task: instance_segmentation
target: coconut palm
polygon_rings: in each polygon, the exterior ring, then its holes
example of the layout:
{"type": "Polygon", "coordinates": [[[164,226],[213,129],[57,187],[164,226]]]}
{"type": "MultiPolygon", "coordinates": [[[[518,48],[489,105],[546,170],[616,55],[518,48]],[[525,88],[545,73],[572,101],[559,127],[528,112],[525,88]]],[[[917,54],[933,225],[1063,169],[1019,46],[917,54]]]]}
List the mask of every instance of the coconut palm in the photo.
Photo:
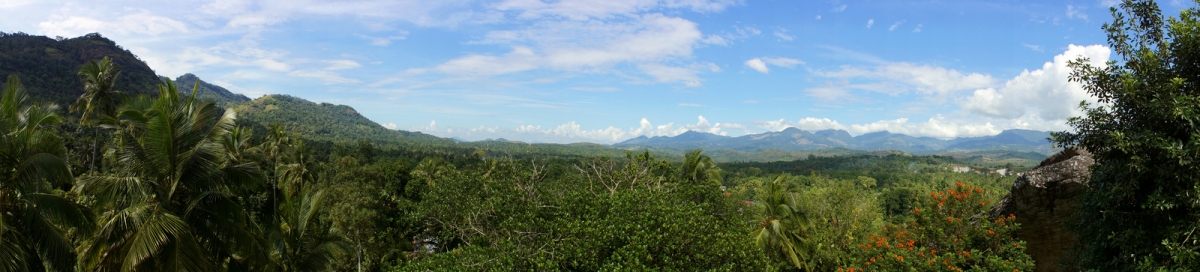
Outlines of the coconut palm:
{"type": "Polygon", "coordinates": [[[14,75],[9,77],[0,101],[0,271],[31,271],[38,270],[67,271],[75,269],[76,257],[72,244],[65,233],[67,229],[76,229],[76,234],[89,235],[94,228],[91,213],[73,201],[53,193],[55,187],[67,188],[73,183],[73,176],[62,157],[66,151],[62,140],[44,127],[60,120],[53,112],[58,107],[51,105],[27,105],[27,96],[18,78],[14,75]]]}
{"type": "Polygon", "coordinates": [[[760,223],[760,228],[751,233],[756,245],[761,246],[769,258],[781,258],[798,268],[807,271],[812,270],[808,257],[810,255],[809,248],[806,244],[809,222],[803,213],[797,210],[794,195],[796,191],[794,185],[786,181],[788,174],[782,174],[773,181],[766,185],[766,190],[760,197],[756,204],[764,208],[764,217],[760,223]]]}
{"type": "Polygon", "coordinates": [[[308,271],[325,271],[330,269],[337,258],[345,255],[350,249],[349,245],[340,237],[333,233],[327,224],[322,224],[318,218],[326,206],[323,202],[323,191],[317,191],[312,193],[285,194],[275,220],[267,233],[267,237],[271,244],[270,255],[273,265],[271,270],[285,272],[308,271]]]}
{"type": "Polygon", "coordinates": [[[110,58],[106,57],[98,61],[91,61],[80,68],[78,75],[83,82],[84,92],[70,107],[70,111],[83,113],[80,120],[81,126],[94,126],[94,142],[91,167],[98,168],[101,160],[99,147],[100,129],[98,124],[115,117],[117,108],[126,97],[124,93],[116,89],[116,81],[120,73],[120,67],[113,64],[110,58]]]}
{"type": "Polygon", "coordinates": [[[697,149],[685,154],[685,159],[682,168],[683,179],[691,182],[694,184],[711,183],[719,185],[720,175],[720,170],[715,163],[710,157],[700,154],[703,150],[697,149]]]}
{"type": "Polygon", "coordinates": [[[254,223],[235,198],[242,188],[250,188],[263,178],[254,162],[239,162],[230,158],[229,152],[222,143],[234,125],[234,112],[221,109],[211,102],[202,103],[195,100],[196,86],[189,97],[181,97],[173,82],[169,81],[160,86],[157,99],[142,98],[123,105],[119,118],[117,165],[112,174],[84,177],[75,189],[100,211],[97,234],[81,246],[81,267],[96,271],[213,271],[224,263],[240,263],[260,255],[261,241],[258,237],[254,223]]]}

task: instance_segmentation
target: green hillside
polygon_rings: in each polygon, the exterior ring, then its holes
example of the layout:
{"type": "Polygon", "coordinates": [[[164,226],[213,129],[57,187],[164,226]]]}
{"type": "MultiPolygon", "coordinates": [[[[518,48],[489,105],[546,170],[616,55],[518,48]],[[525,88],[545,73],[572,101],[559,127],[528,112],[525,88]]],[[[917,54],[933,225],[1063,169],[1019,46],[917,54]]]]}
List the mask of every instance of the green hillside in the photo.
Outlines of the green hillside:
{"type": "Polygon", "coordinates": [[[18,75],[32,98],[38,101],[50,101],[64,107],[74,102],[83,92],[83,85],[76,74],[81,66],[89,61],[99,60],[105,57],[111,58],[115,64],[121,67],[121,74],[117,81],[118,90],[123,91],[132,96],[156,94],[156,86],[161,82],[156,74],[147,64],[129,51],[119,46],[115,42],[95,33],[68,39],[56,39],[19,33],[0,33],[0,82],[9,75],[18,75]]]}
{"type": "Polygon", "coordinates": [[[417,132],[399,131],[388,129],[368,119],[349,106],[310,102],[300,98],[287,95],[268,95],[243,104],[236,108],[239,118],[249,123],[267,127],[272,124],[277,123],[294,130],[313,140],[337,142],[347,142],[361,140],[369,140],[374,142],[389,143],[418,140],[450,143],[453,141],[417,132]]]}
{"type": "Polygon", "coordinates": [[[198,98],[204,100],[209,100],[215,102],[220,106],[224,108],[232,108],[251,100],[251,99],[241,94],[234,93],[222,87],[208,83],[189,72],[175,79],[176,85],[183,89],[189,90],[194,87],[197,82],[199,82],[197,93],[198,98]]]}

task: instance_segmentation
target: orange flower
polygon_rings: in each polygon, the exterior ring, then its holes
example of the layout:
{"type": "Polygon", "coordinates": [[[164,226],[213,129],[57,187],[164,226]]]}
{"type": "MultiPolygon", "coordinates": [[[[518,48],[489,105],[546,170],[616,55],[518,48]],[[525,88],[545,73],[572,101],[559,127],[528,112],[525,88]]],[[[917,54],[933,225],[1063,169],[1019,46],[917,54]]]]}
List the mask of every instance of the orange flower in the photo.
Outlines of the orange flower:
{"type": "Polygon", "coordinates": [[[987,231],[989,235],[995,235],[995,232],[992,230],[988,229],[987,231]]]}
{"type": "Polygon", "coordinates": [[[1015,248],[1020,248],[1020,247],[1019,243],[1015,243],[1013,244],[1015,248]]]}
{"type": "Polygon", "coordinates": [[[965,185],[961,182],[956,182],[956,186],[958,187],[962,187],[965,185]]]}

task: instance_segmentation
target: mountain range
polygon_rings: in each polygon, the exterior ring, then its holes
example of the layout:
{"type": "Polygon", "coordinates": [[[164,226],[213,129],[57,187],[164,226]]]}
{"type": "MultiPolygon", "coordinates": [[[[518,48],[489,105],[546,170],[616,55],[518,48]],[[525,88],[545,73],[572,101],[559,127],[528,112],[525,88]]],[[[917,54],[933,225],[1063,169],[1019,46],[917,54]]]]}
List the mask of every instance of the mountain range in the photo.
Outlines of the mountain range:
{"type": "Polygon", "coordinates": [[[1006,130],[994,136],[956,138],[947,140],[928,137],[916,137],[882,131],[853,136],[845,130],[824,130],[811,132],[792,127],[781,131],[733,137],[694,131],[688,131],[675,136],[638,137],[612,145],[619,148],[658,148],[684,150],[695,149],[729,149],[744,152],[758,152],[768,150],[798,151],[840,148],[868,151],[895,150],[918,154],[930,154],[994,150],[1035,152],[1047,155],[1054,151],[1049,140],[1050,132],[1016,129],[1006,130]]]}
{"type": "MultiPolygon", "coordinates": [[[[263,133],[270,124],[278,123],[315,140],[335,142],[366,140],[377,142],[403,142],[424,144],[455,145],[461,148],[510,149],[548,150],[540,153],[572,152],[616,154],[626,150],[647,149],[666,154],[673,154],[699,148],[716,156],[730,160],[761,160],[765,156],[778,160],[788,160],[810,155],[864,154],[873,151],[900,151],[919,154],[938,154],[953,153],[962,156],[975,156],[978,152],[1006,151],[984,157],[1001,157],[1046,155],[1053,151],[1048,141],[1049,132],[1025,130],[1006,130],[998,135],[947,140],[883,132],[877,132],[854,136],[843,130],[825,130],[812,132],[791,128],[782,131],[733,137],[690,131],[671,137],[637,137],[607,147],[593,144],[573,144],[569,145],[510,143],[506,140],[473,142],[435,137],[424,133],[392,130],[368,119],[349,106],[310,102],[301,98],[285,95],[269,95],[253,99],[202,80],[197,76],[189,73],[174,79],[179,89],[188,91],[197,86],[197,96],[238,112],[239,124],[253,128],[258,133],[263,133]]],[[[122,68],[118,83],[119,89],[131,95],[156,95],[157,86],[167,79],[158,75],[142,60],[110,40],[94,33],[75,38],[51,38],[20,33],[0,33],[0,75],[18,74],[34,100],[49,101],[65,107],[81,95],[83,90],[75,71],[87,61],[109,57],[122,68]]]]}

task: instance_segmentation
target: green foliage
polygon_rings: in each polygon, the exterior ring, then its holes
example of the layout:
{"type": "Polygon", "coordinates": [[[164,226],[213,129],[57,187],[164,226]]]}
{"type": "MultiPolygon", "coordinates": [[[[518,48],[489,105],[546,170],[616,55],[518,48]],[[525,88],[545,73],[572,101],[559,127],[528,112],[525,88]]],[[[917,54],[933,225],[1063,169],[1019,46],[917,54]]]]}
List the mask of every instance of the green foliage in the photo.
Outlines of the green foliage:
{"type": "Polygon", "coordinates": [[[419,235],[437,243],[438,253],[431,255],[420,249],[411,255],[415,260],[394,269],[401,271],[449,270],[644,270],[648,269],[744,271],[761,267],[756,251],[745,234],[751,230],[741,222],[746,219],[728,199],[722,197],[716,185],[701,185],[679,179],[678,172],[668,163],[644,153],[636,156],[629,154],[623,163],[603,158],[574,167],[582,177],[554,177],[545,165],[487,160],[471,168],[458,170],[437,160],[424,160],[412,172],[413,180],[406,191],[417,194],[417,215],[429,224],[427,231],[419,235]]]}
{"type": "Polygon", "coordinates": [[[920,197],[912,211],[913,216],[903,224],[892,225],[879,234],[868,238],[850,250],[855,259],[837,271],[1003,271],[1032,270],[1034,262],[1024,251],[1025,242],[1013,238],[1013,233],[1018,227],[1011,215],[990,221],[986,218],[974,218],[981,214],[985,214],[989,203],[982,189],[959,182],[954,188],[920,197]]]}
{"type": "Polygon", "coordinates": [[[175,83],[180,86],[194,86],[198,85],[197,98],[204,101],[212,101],[222,108],[233,108],[251,100],[245,95],[234,93],[220,86],[214,85],[202,80],[191,73],[187,73],[176,78],[175,83]]]}
{"type": "Polygon", "coordinates": [[[1096,161],[1088,188],[1081,201],[1075,226],[1081,243],[1074,262],[1066,265],[1073,268],[1123,271],[1169,269],[1187,270],[1200,267],[1200,235],[1196,235],[1200,220],[1200,122],[1200,102],[1196,82],[1200,82],[1200,10],[1193,8],[1182,11],[1177,18],[1164,18],[1154,1],[1126,1],[1112,11],[1114,20],[1104,26],[1111,48],[1121,59],[1102,66],[1089,65],[1085,59],[1070,63],[1073,70],[1070,80],[1081,83],[1088,92],[1099,99],[1098,104],[1080,103],[1086,116],[1071,118],[1068,122],[1075,130],[1054,134],[1054,142],[1064,146],[1079,146],[1092,152],[1096,161]]]}
{"type": "Polygon", "coordinates": [[[76,255],[67,231],[72,230],[81,235],[90,235],[94,229],[90,211],[66,198],[56,189],[73,184],[73,177],[62,157],[67,152],[61,139],[46,128],[60,119],[52,112],[57,108],[53,105],[31,104],[17,76],[9,76],[0,100],[0,271],[20,271],[41,270],[64,271],[74,270],[76,255]]]}
{"type": "Polygon", "coordinates": [[[811,257],[814,253],[813,243],[811,242],[809,230],[812,226],[807,214],[797,208],[796,197],[797,190],[791,182],[787,182],[787,175],[780,175],[773,181],[767,184],[765,189],[756,205],[761,205],[763,213],[758,229],[750,234],[753,238],[756,245],[760,247],[770,259],[768,262],[778,262],[787,263],[799,269],[807,271],[813,270],[814,262],[811,257]]]}
{"type": "Polygon", "coordinates": [[[74,190],[87,197],[83,201],[100,211],[99,232],[82,244],[80,265],[85,269],[99,271],[212,271],[236,255],[245,257],[262,256],[253,245],[259,243],[251,218],[238,203],[235,194],[250,184],[261,182],[261,174],[253,163],[232,164],[221,143],[232,128],[234,115],[218,108],[214,104],[197,102],[193,97],[180,97],[175,85],[168,81],[155,100],[141,99],[123,106],[120,116],[118,163],[111,173],[83,177],[74,190]]]}

